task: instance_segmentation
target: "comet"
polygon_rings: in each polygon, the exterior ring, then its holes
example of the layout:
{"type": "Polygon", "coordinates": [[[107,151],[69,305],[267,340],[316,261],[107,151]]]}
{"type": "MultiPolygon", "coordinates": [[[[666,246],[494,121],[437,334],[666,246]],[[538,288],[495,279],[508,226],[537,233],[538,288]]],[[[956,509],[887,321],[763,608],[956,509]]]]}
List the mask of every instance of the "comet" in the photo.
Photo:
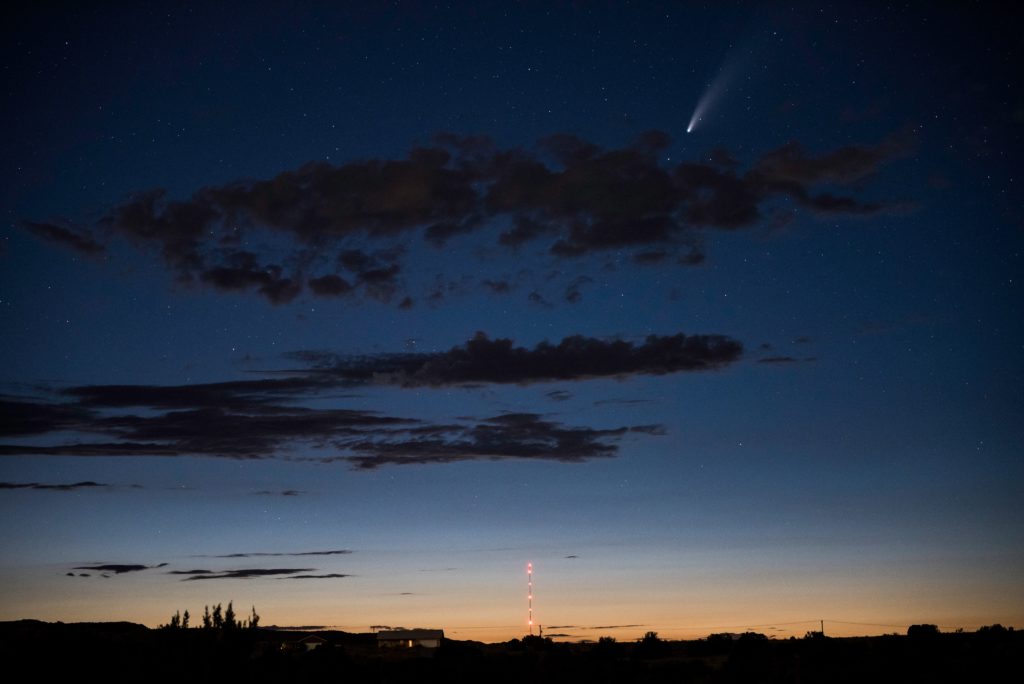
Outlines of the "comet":
{"type": "Polygon", "coordinates": [[[728,90],[738,70],[738,59],[729,59],[709,84],[699,99],[696,105],[685,132],[691,133],[700,125],[708,113],[718,102],[728,90]]]}

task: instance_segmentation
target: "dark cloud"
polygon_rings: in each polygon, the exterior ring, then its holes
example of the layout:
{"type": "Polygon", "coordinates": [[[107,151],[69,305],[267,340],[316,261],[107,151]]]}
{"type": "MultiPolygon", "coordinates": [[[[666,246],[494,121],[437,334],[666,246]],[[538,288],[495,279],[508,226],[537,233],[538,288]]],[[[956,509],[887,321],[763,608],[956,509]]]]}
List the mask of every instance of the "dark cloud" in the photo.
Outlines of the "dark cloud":
{"type": "MultiPolygon", "coordinates": [[[[744,350],[741,342],[722,335],[650,335],[641,343],[576,336],[564,337],[559,343],[541,342],[533,348],[515,347],[513,341],[506,338],[492,339],[478,332],[470,341],[444,352],[394,354],[345,358],[326,352],[301,352],[290,357],[314,367],[318,372],[310,378],[311,386],[374,384],[395,385],[406,387],[463,385],[484,383],[517,384],[558,381],[577,381],[602,377],[626,377],[632,375],[656,375],[718,369],[737,361],[744,350]]],[[[279,398],[293,391],[303,381],[296,376],[279,388],[268,382],[251,390],[243,385],[209,387],[208,396],[241,394],[250,402],[257,402],[259,390],[279,398]]]]}
{"type": "Polygon", "coordinates": [[[581,289],[583,285],[594,283],[593,279],[587,276],[578,276],[569,283],[566,289],[563,297],[566,302],[571,303],[578,303],[582,298],[582,293],[581,289]]]}
{"type": "Polygon", "coordinates": [[[405,422],[399,419],[381,417],[343,410],[321,410],[275,407],[262,412],[245,413],[211,409],[199,409],[169,412],[153,416],[122,415],[103,418],[92,430],[106,432],[128,441],[117,444],[104,444],[94,448],[82,444],[72,445],[63,453],[87,455],[108,452],[114,454],[135,452],[144,455],[207,455],[232,458],[262,458],[274,455],[289,444],[358,435],[367,429],[405,422]]]}
{"type": "Polygon", "coordinates": [[[552,305],[550,302],[546,300],[542,294],[538,291],[534,290],[529,293],[527,299],[530,303],[545,307],[551,307],[552,305]]]}
{"type": "Polygon", "coordinates": [[[301,574],[278,578],[281,579],[317,579],[340,578],[350,577],[352,575],[336,573],[331,573],[327,574],[321,574],[317,575],[311,574],[301,574]]]}
{"type": "Polygon", "coordinates": [[[635,375],[654,375],[719,368],[738,360],[742,352],[742,344],[730,338],[716,335],[698,335],[648,336],[641,345],[623,341],[606,341],[577,335],[565,338],[557,344],[542,342],[532,349],[515,347],[510,339],[489,339],[484,333],[479,333],[463,346],[433,355],[421,355],[409,360],[392,380],[403,386],[439,386],[469,383],[527,383],[635,375]]]}
{"type": "Polygon", "coordinates": [[[105,247],[87,233],[77,231],[53,223],[25,221],[23,225],[29,232],[45,240],[68,247],[82,254],[89,255],[95,255],[105,251],[105,247]]]}
{"type": "Polygon", "coordinates": [[[377,260],[367,253],[358,249],[341,250],[337,258],[338,265],[352,273],[360,273],[378,266],[377,260]]]}
{"type": "Polygon", "coordinates": [[[263,490],[255,492],[256,495],[275,496],[295,497],[307,493],[301,490],[279,490],[275,491],[269,490],[263,490]]]}
{"type": "Polygon", "coordinates": [[[240,558],[263,557],[287,557],[310,556],[324,556],[345,555],[352,554],[353,550],[344,549],[339,550],[330,550],[295,552],[259,552],[237,553],[218,555],[205,555],[196,557],[215,558],[240,558]]]}
{"type": "Polygon", "coordinates": [[[71,428],[93,418],[93,412],[86,408],[74,405],[47,403],[30,400],[0,399],[0,436],[7,437],[23,436],[43,433],[66,428],[71,428]]]}
{"type": "Polygon", "coordinates": [[[498,239],[499,244],[506,247],[515,248],[540,237],[558,233],[554,225],[548,225],[532,219],[527,216],[517,216],[514,221],[514,226],[509,230],[500,233],[498,239]]]}
{"type": "Polygon", "coordinates": [[[348,460],[359,468],[372,468],[385,463],[443,462],[473,459],[548,458],[574,462],[617,454],[614,438],[626,433],[662,434],[652,426],[626,426],[608,430],[566,426],[531,414],[514,414],[477,420],[469,418],[447,424],[341,408],[311,408],[293,405],[347,387],[377,385],[412,388],[579,381],[604,377],[622,378],[719,369],[741,358],[742,344],[720,335],[650,335],[642,343],[572,336],[555,343],[543,342],[532,348],[516,347],[510,339],[491,339],[480,333],[466,343],[443,352],[384,354],[349,357],[321,351],[304,351],[289,355],[307,368],[275,372],[271,378],[190,385],[92,385],[67,388],[56,393],[61,402],[0,400],[0,423],[11,436],[60,434],[65,441],[53,444],[0,444],[0,455],[127,456],[203,456],[240,459],[290,457],[301,444],[322,454],[317,460],[348,460]],[[66,438],[67,432],[94,436],[95,441],[66,438]]]}
{"type": "Polygon", "coordinates": [[[554,401],[565,401],[571,399],[573,395],[569,392],[564,390],[555,390],[553,391],[547,392],[545,396],[554,401]]]}
{"type": "Polygon", "coordinates": [[[757,363],[773,365],[784,365],[804,362],[805,363],[817,361],[816,357],[797,358],[792,356],[779,355],[758,359],[757,363]]]}
{"type": "Polygon", "coordinates": [[[312,392],[336,386],[327,378],[320,378],[310,374],[265,379],[183,385],[89,385],[72,387],[61,391],[61,396],[75,400],[76,404],[40,404],[32,402],[17,405],[0,402],[0,415],[14,417],[41,407],[34,423],[29,423],[21,428],[36,427],[30,432],[23,430],[22,434],[33,434],[54,429],[56,425],[69,429],[96,419],[95,408],[119,408],[141,406],[158,409],[178,409],[205,408],[229,410],[275,411],[274,403],[305,396],[312,392]]]}
{"type": "Polygon", "coordinates": [[[797,358],[792,356],[780,355],[758,359],[757,363],[773,365],[784,365],[798,363],[807,363],[814,362],[818,359],[815,357],[811,357],[797,358]]]}
{"type": "MultiPolygon", "coordinates": [[[[382,421],[356,429],[343,423],[341,428],[329,418],[319,432],[309,433],[308,427],[317,423],[299,419],[296,424],[279,424],[282,416],[274,413],[265,424],[257,417],[232,416],[224,413],[205,414],[195,411],[179,411],[142,418],[132,415],[106,417],[103,427],[84,427],[80,429],[121,431],[151,421],[158,425],[144,427],[166,442],[114,442],[57,444],[44,446],[0,445],[0,454],[88,456],[112,455],[137,456],[199,455],[226,458],[268,458],[287,454],[295,441],[316,442],[322,455],[303,460],[346,461],[363,470],[387,464],[434,463],[482,459],[527,458],[580,462],[591,458],[616,456],[618,448],[614,442],[628,432],[657,435],[659,428],[644,425],[603,429],[567,426],[529,414],[508,414],[473,422],[470,418],[456,424],[382,421]]],[[[271,552],[230,554],[222,557],[329,555],[342,551],[289,553],[271,552]]],[[[334,416],[337,411],[322,412],[334,416]]]]}
{"type": "Polygon", "coordinates": [[[668,258],[669,252],[665,250],[653,250],[635,253],[633,256],[633,261],[638,264],[643,265],[653,265],[662,263],[668,258]]]}
{"type": "Polygon", "coordinates": [[[692,247],[688,252],[679,255],[677,259],[677,263],[684,266],[696,266],[704,263],[706,257],[703,252],[696,247],[692,247]]]}
{"type": "Polygon", "coordinates": [[[357,282],[362,285],[369,296],[383,302],[389,302],[399,288],[398,277],[400,267],[397,263],[384,267],[371,269],[357,274],[357,282]]]}
{"type": "Polygon", "coordinates": [[[498,294],[506,294],[511,291],[511,287],[510,283],[504,280],[496,281],[484,279],[481,284],[487,288],[493,293],[498,294]]]}
{"type": "Polygon", "coordinates": [[[810,155],[799,142],[791,142],[762,156],[755,166],[758,173],[772,181],[794,183],[803,186],[822,183],[839,184],[850,184],[855,183],[877,172],[882,165],[890,160],[904,156],[910,152],[912,140],[904,131],[891,135],[876,145],[850,145],[816,157],[810,155]]]}
{"type": "Polygon", "coordinates": [[[627,624],[623,625],[606,625],[589,627],[588,629],[597,630],[605,630],[629,628],[643,627],[647,625],[641,624],[627,624]]]}
{"type": "Polygon", "coordinates": [[[170,574],[188,574],[182,581],[188,581],[222,579],[252,579],[268,577],[277,577],[283,575],[295,575],[301,573],[316,572],[314,568],[257,568],[255,569],[243,569],[219,571],[204,570],[187,573],[181,571],[170,574]]]}
{"type": "Polygon", "coordinates": [[[301,291],[301,285],[298,280],[284,275],[282,266],[275,264],[259,265],[256,254],[245,251],[238,251],[224,257],[225,264],[200,271],[197,276],[201,282],[221,291],[256,291],[273,304],[282,304],[292,301],[301,291]]]}
{"type": "Polygon", "coordinates": [[[81,566],[76,566],[71,569],[75,570],[87,570],[119,574],[143,571],[149,569],[153,569],[165,567],[168,563],[161,563],[161,564],[150,566],[139,564],[101,564],[81,566]]]}
{"type": "Polygon", "coordinates": [[[611,399],[599,400],[593,402],[594,406],[615,405],[635,405],[640,404],[653,403],[654,399],[626,399],[615,398],[611,399]]]}
{"type": "Polygon", "coordinates": [[[74,491],[80,489],[109,488],[108,484],[97,483],[92,481],[82,481],[82,482],[63,484],[29,483],[20,483],[0,482],[0,490],[11,489],[27,489],[57,491],[74,491]]]}
{"type": "Polygon", "coordinates": [[[568,555],[564,557],[567,559],[576,559],[580,557],[577,555],[568,555]]]}
{"type": "Polygon", "coordinates": [[[766,364],[786,364],[798,362],[798,359],[790,356],[772,356],[760,359],[756,362],[766,364]]]}
{"type": "Polygon", "coordinates": [[[660,426],[638,426],[603,429],[569,427],[530,413],[511,413],[485,419],[470,427],[445,426],[432,434],[419,434],[405,438],[352,442],[345,445],[357,455],[344,457],[358,469],[367,470],[387,465],[410,465],[478,460],[528,459],[578,463],[597,458],[607,458],[616,456],[619,448],[614,442],[629,432],[659,434],[660,426]]]}
{"type": "Polygon", "coordinates": [[[321,296],[341,296],[349,293],[353,290],[353,286],[349,282],[337,275],[330,274],[318,278],[310,279],[308,283],[314,294],[321,296]]]}
{"type": "MultiPolygon", "coordinates": [[[[675,256],[677,263],[696,264],[705,258],[699,242],[702,231],[747,229],[774,214],[776,199],[789,200],[816,214],[868,214],[890,208],[888,204],[835,194],[838,188],[862,183],[889,161],[907,154],[911,146],[906,134],[895,134],[874,145],[852,145],[815,155],[795,141],[761,155],[745,171],[725,150],[716,150],[709,159],[666,166],[662,152],[670,141],[665,133],[651,130],[623,148],[607,149],[566,133],[548,137],[532,148],[500,148],[488,137],[439,134],[430,147],[415,148],[403,159],[368,159],[338,166],[317,161],[265,180],[239,181],[201,188],[185,199],[171,199],[163,188],[142,192],[111,208],[92,232],[155,250],[178,281],[223,291],[252,292],[275,304],[290,302],[307,287],[316,295],[336,297],[359,290],[363,295],[386,302],[397,296],[406,308],[411,299],[400,281],[402,252],[386,246],[416,233],[437,247],[468,233],[486,232],[499,248],[516,249],[538,241],[554,257],[572,259],[596,252],[630,249],[638,263],[657,263],[675,256]],[[242,244],[266,244],[262,255],[238,248],[242,244]]],[[[100,238],[50,222],[30,221],[24,228],[48,240],[88,254],[104,250],[100,238]]]]}

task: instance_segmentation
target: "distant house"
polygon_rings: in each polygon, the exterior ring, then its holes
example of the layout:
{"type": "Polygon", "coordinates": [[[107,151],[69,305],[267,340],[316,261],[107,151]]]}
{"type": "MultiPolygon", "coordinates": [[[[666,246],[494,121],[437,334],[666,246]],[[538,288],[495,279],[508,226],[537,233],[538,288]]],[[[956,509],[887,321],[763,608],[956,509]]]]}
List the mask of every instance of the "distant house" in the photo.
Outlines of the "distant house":
{"type": "Polygon", "coordinates": [[[428,648],[435,648],[439,647],[444,637],[443,630],[437,629],[412,629],[410,630],[397,630],[381,631],[377,633],[377,642],[379,647],[386,648],[411,648],[417,646],[428,648]]]}
{"type": "Polygon", "coordinates": [[[308,635],[298,640],[292,641],[286,641],[281,644],[281,649],[287,651],[304,651],[306,652],[314,650],[328,643],[326,639],[316,635],[308,635]]]}

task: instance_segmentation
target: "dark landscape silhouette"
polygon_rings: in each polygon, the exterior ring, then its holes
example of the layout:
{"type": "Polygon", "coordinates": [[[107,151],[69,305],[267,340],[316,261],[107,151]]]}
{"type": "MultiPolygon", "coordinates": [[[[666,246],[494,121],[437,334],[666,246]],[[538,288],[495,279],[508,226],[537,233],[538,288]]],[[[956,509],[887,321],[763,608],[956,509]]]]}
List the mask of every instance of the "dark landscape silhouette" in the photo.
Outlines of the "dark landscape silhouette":
{"type": "Polygon", "coordinates": [[[83,623],[48,623],[29,619],[0,623],[0,652],[9,670],[31,672],[34,678],[100,681],[385,682],[757,682],[800,683],[823,682],[959,682],[1020,681],[1024,673],[1024,633],[996,624],[970,632],[942,632],[931,624],[912,625],[904,634],[835,638],[813,631],[800,638],[774,639],[760,633],[712,634],[703,639],[671,641],[652,631],[633,643],[605,636],[595,642],[559,643],[548,637],[532,636],[496,643],[443,639],[438,648],[379,646],[377,634],[260,627],[255,607],[247,620],[238,621],[230,604],[205,611],[201,626],[186,628],[187,618],[177,612],[168,624],[154,630],[131,622],[83,623]]]}

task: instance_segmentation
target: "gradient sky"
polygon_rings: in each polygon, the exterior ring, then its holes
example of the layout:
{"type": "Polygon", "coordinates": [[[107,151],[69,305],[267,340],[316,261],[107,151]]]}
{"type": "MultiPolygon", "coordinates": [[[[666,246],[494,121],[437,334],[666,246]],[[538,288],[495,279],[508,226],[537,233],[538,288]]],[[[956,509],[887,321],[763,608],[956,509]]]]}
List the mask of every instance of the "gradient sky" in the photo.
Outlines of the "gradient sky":
{"type": "Polygon", "coordinates": [[[0,255],[0,619],[167,621],[172,612],[219,602],[256,606],[266,625],[442,627],[451,637],[499,641],[526,633],[526,561],[534,562],[536,621],[564,639],[702,636],[719,630],[801,635],[824,619],[828,634],[879,634],[926,621],[948,629],[1024,623],[1024,506],[1020,160],[1024,111],[1020,82],[1019,18],[967,3],[899,9],[868,3],[808,5],[642,3],[307,6],[218,3],[216,9],[165,5],[8,9],[4,22],[0,255]]]}

